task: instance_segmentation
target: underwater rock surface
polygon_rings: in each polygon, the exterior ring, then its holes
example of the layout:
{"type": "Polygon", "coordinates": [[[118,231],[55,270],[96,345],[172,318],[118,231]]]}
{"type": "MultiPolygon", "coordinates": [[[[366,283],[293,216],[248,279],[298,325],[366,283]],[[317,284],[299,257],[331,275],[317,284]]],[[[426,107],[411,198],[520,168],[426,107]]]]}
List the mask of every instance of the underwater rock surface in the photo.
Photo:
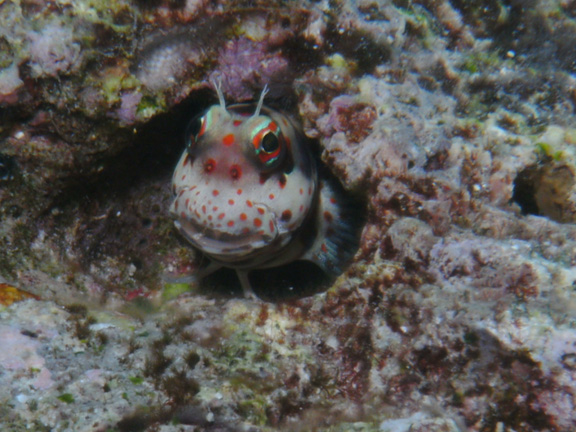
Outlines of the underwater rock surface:
{"type": "Polygon", "coordinates": [[[568,431],[576,429],[576,92],[573,3],[565,0],[503,1],[229,1],[0,1],[0,430],[100,431],[287,430],[376,431],[568,431]],[[191,117],[217,101],[209,80],[220,79],[227,101],[253,101],[266,83],[272,89],[266,102],[301,118],[306,134],[317,141],[319,156],[348,191],[367,198],[367,221],[359,250],[347,271],[322,293],[307,296],[306,277],[288,293],[278,280],[258,282],[270,302],[242,300],[238,284],[225,276],[201,287],[171,282],[171,277],[194,271],[200,259],[176,233],[168,213],[172,172],[184,145],[183,130],[191,117]]]}

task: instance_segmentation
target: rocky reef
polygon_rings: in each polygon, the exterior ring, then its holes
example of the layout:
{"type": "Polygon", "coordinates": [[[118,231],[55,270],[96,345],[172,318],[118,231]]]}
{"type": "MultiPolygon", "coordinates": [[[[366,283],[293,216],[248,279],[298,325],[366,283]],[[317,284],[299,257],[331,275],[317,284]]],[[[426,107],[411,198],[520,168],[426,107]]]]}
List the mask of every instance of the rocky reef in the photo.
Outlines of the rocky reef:
{"type": "Polygon", "coordinates": [[[576,429],[576,70],[574,2],[566,0],[494,1],[322,0],[318,1],[90,0],[0,0],[0,429],[10,431],[269,431],[570,431],[576,429]],[[210,82],[218,79],[228,101],[253,101],[268,84],[267,103],[299,118],[323,162],[349,192],[366,201],[366,222],[359,249],[351,265],[331,286],[311,291],[305,271],[300,284],[288,290],[277,279],[259,281],[263,301],[243,300],[238,283],[226,274],[198,286],[175,281],[173,277],[195,271],[200,258],[176,232],[169,214],[171,173],[184,146],[183,133],[189,119],[217,101],[210,82]]]}

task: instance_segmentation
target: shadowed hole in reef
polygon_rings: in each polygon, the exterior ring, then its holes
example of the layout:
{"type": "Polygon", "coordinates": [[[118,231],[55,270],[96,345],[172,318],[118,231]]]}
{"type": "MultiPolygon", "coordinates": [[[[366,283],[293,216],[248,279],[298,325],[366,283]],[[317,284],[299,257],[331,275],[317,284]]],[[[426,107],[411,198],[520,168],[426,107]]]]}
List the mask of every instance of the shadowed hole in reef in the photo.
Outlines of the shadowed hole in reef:
{"type": "Polygon", "coordinates": [[[519,172],[515,179],[512,200],[519,205],[523,215],[537,215],[547,217],[557,222],[567,223],[576,221],[575,209],[569,198],[576,182],[573,170],[568,166],[552,160],[548,160],[543,163],[529,166],[519,172]]]}
{"type": "MultiPolygon", "coordinates": [[[[280,266],[267,269],[252,270],[248,276],[255,293],[261,298],[270,301],[287,301],[310,296],[323,291],[328,288],[331,280],[319,267],[309,261],[297,261],[280,266]]],[[[203,293],[226,297],[231,295],[238,296],[242,294],[242,288],[233,269],[224,268],[203,279],[200,283],[200,287],[203,293]]]]}
{"type": "MultiPolygon", "coordinates": [[[[117,259],[119,263],[133,264],[135,268],[134,278],[151,286],[158,277],[157,270],[158,256],[150,251],[166,239],[161,229],[169,218],[168,207],[170,200],[169,184],[176,163],[184,148],[184,129],[190,119],[216,101],[215,95],[209,90],[199,90],[169,112],[156,116],[146,123],[138,126],[133,141],[118,153],[106,155],[104,159],[93,162],[102,165],[103,170],[94,175],[79,176],[69,180],[69,186],[54,201],[52,206],[60,211],[47,213],[40,222],[50,230],[54,227],[75,226],[73,245],[66,243],[63,248],[73,247],[76,264],[85,271],[97,275],[92,269],[107,268],[109,259],[117,259]]],[[[109,287],[118,287],[116,282],[101,279],[101,283],[109,287]]]]}
{"type": "Polygon", "coordinates": [[[139,126],[133,142],[118,153],[109,156],[100,162],[104,168],[96,175],[88,178],[81,176],[70,181],[70,186],[60,194],[54,202],[54,206],[64,206],[74,203],[89,201],[105,201],[111,197],[126,197],[143,181],[171,176],[175,165],[184,147],[184,133],[185,127],[189,120],[212,103],[211,92],[207,90],[200,90],[169,112],[156,116],[143,125],[139,126]]]}
{"type": "Polygon", "coordinates": [[[513,201],[520,206],[523,215],[538,215],[540,214],[535,195],[535,190],[536,188],[534,176],[537,169],[533,166],[525,169],[518,173],[514,181],[513,196],[513,201]]]}
{"type": "Polygon", "coordinates": [[[8,181],[12,179],[15,171],[16,164],[13,158],[9,156],[4,155],[0,153],[0,184],[3,182],[8,181]]]}

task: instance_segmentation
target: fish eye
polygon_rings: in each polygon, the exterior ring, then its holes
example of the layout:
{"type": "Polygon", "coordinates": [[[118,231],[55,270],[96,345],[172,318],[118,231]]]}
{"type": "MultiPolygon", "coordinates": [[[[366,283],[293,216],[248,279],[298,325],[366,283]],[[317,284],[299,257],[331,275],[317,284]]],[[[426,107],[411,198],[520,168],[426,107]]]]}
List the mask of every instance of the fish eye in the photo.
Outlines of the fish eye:
{"type": "Polygon", "coordinates": [[[196,138],[201,130],[204,120],[204,116],[195,116],[189,124],[187,130],[187,136],[196,138]]]}
{"type": "Polygon", "coordinates": [[[273,132],[269,132],[264,135],[264,136],[261,141],[261,142],[260,146],[263,151],[267,153],[273,153],[278,150],[280,144],[278,138],[273,132]]]}
{"type": "Polygon", "coordinates": [[[195,116],[190,122],[187,127],[185,136],[188,149],[190,150],[191,148],[201,136],[205,133],[208,128],[212,118],[211,111],[208,111],[207,113],[195,116]]]}
{"type": "Polygon", "coordinates": [[[255,126],[253,124],[251,140],[257,155],[264,169],[274,169],[283,161],[286,151],[284,138],[278,124],[269,118],[259,117],[255,126]]]}

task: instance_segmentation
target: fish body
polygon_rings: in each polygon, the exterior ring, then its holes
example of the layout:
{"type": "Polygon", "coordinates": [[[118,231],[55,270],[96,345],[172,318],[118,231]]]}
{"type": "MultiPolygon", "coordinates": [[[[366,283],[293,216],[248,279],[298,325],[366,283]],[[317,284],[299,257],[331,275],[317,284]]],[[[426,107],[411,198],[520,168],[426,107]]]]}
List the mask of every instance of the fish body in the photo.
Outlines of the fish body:
{"type": "Polygon", "coordinates": [[[172,180],[174,199],[170,210],[174,217],[176,227],[193,246],[210,258],[211,264],[197,275],[200,278],[221,267],[235,268],[246,296],[254,296],[248,277],[249,270],[277,267],[298,260],[312,261],[329,274],[338,274],[341,266],[351,255],[351,245],[357,242],[358,226],[349,215],[350,207],[338,187],[319,175],[316,159],[312,155],[308,141],[291,118],[284,114],[263,106],[264,90],[258,104],[237,104],[226,107],[223,95],[217,87],[220,103],[212,106],[203,114],[192,120],[186,131],[186,148],[177,165],[172,180]]]}

